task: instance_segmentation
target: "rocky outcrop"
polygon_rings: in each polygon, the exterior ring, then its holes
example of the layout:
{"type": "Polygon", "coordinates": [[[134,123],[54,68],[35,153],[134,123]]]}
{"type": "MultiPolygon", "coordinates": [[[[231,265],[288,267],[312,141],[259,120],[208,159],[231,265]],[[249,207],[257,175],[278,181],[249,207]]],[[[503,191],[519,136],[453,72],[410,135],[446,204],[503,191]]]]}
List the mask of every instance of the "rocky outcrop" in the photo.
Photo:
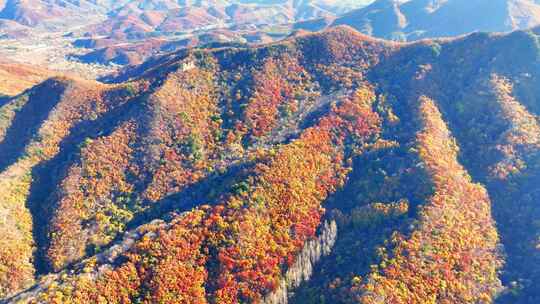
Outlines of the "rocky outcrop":
{"type": "Polygon", "coordinates": [[[337,235],[337,224],[334,220],[324,223],[318,238],[308,241],[301,252],[298,256],[294,264],[289,268],[281,281],[280,286],[273,292],[266,296],[262,303],[265,304],[287,304],[290,292],[301,285],[301,283],[310,279],[313,273],[313,268],[315,264],[319,262],[322,257],[329,255],[336,241],[337,235]]]}

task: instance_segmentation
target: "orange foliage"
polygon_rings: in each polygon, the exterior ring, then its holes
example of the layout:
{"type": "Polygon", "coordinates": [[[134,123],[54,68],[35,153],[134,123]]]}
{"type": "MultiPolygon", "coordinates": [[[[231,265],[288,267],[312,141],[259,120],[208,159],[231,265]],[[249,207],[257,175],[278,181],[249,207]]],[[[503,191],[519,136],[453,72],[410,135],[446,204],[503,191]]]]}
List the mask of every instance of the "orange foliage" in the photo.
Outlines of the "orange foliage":
{"type": "Polygon", "coordinates": [[[491,77],[490,82],[494,92],[495,97],[500,107],[501,114],[504,120],[509,122],[509,129],[502,135],[496,148],[503,156],[503,160],[494,165],[490,169],[491,175],[500,179],[506,179],[512,174],[518,173],[527,167],[526,162],[527,155],[531,155],[536,151],[540,151],[540,126],[535,115],[529,113],[526,107],[519,103],[513,96],[513,85],[506,79],[494,74],[491,77]]]}
{"type": "Polygon", "coordinates": [[[153,117],[151,117],[151,128],[148,140],[149,150],[153,158],[160,160],[152,170],[152,182],[145,191],[144,197],[152,201],[157,201],[167,195],[181,190],[185,185],[194,183],[207,174],[215,159],[219,147],[217,143],[220,139],[217,135],[221,127],[212,71],[193,69],[185,73],[169,75],[164,84],[150,98],[150,105],[153,117]],[[192,90],[194,86],[198,90],[192,90]]]}
{"type": "MultiPolygon", "coordinates": [[[[264,295],[277,287],[284,267],[292,264],[306,241],[314,236],[323,212],[321,202],[342,183],[348,171],[344,163],[345,143],[360,145],[379,131],[380,119],[370,108],[375,95],[368,89],[362,89],[339,105],[316,126],[307,130],[295,141],[281,149],[254,168],[254,175],[241,185],[238,191],[224,202],[213,207],[203,207],[180,216],[167,227],[152,229],[123,256],[125,261],[113,270],[107,270],[94,284],[82,284],[85,276],[74,277],[76,299],[91,298],[97,300],[101,297],[115,299],[120,303],[126,303],[126,295],[143,303],[172,303],[176,301],[188,303],[205,303],[208,297],[219,303],[237,303],[241,301],[258,301],[264,295]],[[126,290],[128,282],[135,290],[126,290]]],[[[52,287],[43,297],[47,298],[59,291],[52,287]]]]}
{"type": "Polygon", "coordinates": [[[75,165],[69,169],[68,178],[64,180],[57,195],[60,199],[50,229],[50,244],[48,250],[48,256],[53,269],[58,270],[66,265],[83,257],[88,245],[102,246],[108,243],[118,232],[123,231],[123,226],[131,217],[131,212],[122,205],[126,202],[119,201],[131,193],[133,187],[126,180],[126,173],[129,168],[132,150],[130,146],[134,138],[134,122],[127,122],[110,135],[88,142],[81,152],[81,165],[75,165]]]}
{"type": "Polygon", "coordinates": [[[283,56],[278,59],[269,58],[264,64],[261,71],[257,71],[254,75],[254,83],[255,91],[248,103],[245,111],[246,119],[246,125],[243,127],[250,131],[255,137],[262,137],[275,128],[281,111],[286,107],[288,111],[295,112],[298,106],[295,96],[303,90],[302,84],[307,81],[309,77],[305,70],[299,65],[298,60],[289,56],[283,56]]]}
{"type": "Polygon", "coordinates": [[[417,226],[409,237],[398,234],[394,235],[395,248],[389,253],[384,253],[380,269],[373,272],[361,290],[365,292],[360,298],[361,303],[489,303],[500,288],[497,271],[501,265],[500,257],[497,251],[498,237],[491,217],[489,196],[482,186],[472,183],[471,179],[457,160],[458,149],[433,101],[422,96],[421,101],[421,120],[425,129],[417,136],[420,155],[435,184],[435,193],[428,203],[420,212],[420,218],[417,226]]]}
{"type": "Polygon", "coordinates": [[[77,81],[65,78],[54,78],[42,84],[40,90],[62,92],[58,100],[44,100],[47,96],[39,94],[39,96],[33,95],[30,91],[26,93],[31,100],[26,103],[37,102],[47,102],[56,105],[48,115],[47,119],[40,125],[37,134],[33,134],[32,140],[28,143],[16,162],[0,175],[0,184],[2,188],[0,195],[0,202],[9,208],[10,217],[16,217],[12,221],[0,221],[0,231],[9,230],[5,235],[6,244],[0,247],[0,292],[2,296],[31,284],[34,278],[33,257],[35,246],[32,236],[33,225],[30,212],[27,208],[27,199],[30,191],[32,180],[32,169],[42,162],[50,160],[58,154],[62,140],[66,138],[77,124],[83,121],[95,120],[102,114],[128,101],[121,96],[115,96],[114,101],[104,99],[105,91],[122,91],[122,87],[108,86],[92,82],[77,81]]]}

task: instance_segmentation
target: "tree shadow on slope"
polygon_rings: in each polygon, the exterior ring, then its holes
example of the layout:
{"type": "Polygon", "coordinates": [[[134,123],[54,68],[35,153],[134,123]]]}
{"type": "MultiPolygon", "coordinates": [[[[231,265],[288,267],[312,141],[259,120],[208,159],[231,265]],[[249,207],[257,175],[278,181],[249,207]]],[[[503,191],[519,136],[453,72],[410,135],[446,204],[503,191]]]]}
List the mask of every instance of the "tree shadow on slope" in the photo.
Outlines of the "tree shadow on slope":
{"type": "Polygon", "coordinates": [[[540,264],[540,154],[535,164],[518,178],[508,183],[493,183],[488,187],[493,203],[493,213],[505,251],[506,257],[505,265],[501,277],[503,283],[508,289],[495,302],[501,304],[540,303],[540,264]]]}
{"type": "Polygon", "coordinates": [[[58,104],[65,89],[65,85],[61,84],[56,79],[50,79],[28,91],[29,99],[27,103],[16,115],[11,125],[6,133],[4,141],[0,143],[0,173],[12,164],[23,154],[24,150],[38,131],[41,125],[45,120],[53,108],[58,104]]]}
{"type": "Polygon", "coordinates": [[[88,138],[95,138],[112,133],[116,127],[131,117],[134,102],[130,102],[111,111],[94,121],[83,121],[72,128],[69,136],[63,139],[59,145],[59,153],[54,157],[35,166],[32,170],[32,182],[29,195],[27,201],[27,207],[31,212],[33,219],[33,234],[36,245],[36,249],[34,255],[34,264],[37,274],[44,274],[51,271],[47,261],[48,229],[51,219],[54,213],[56,201],[53,200],[51,194],[55,192],[58,186],[66,175],[67,170],[77,159],[81,151],[82,143],[88,138]]]}
{"type": "Polygon", "coordinates": [[[327,200],[325,207],[329,212],[330,216],[336,219],[338,223],[338,237],[331,254],[323,259],[314,268],[314,274],[311,280],[302,284],[294,293],[290,300],[293,304],[310,303],[346,303],[352,300],[349,290],[353,285],[352,281],[366,276],[370,273],[371,265],[379,264],[378,248],[388,246],[387,242],[395,231],[399,231],[406,234],[410,223],[416,218],[419,205],[423,204],[433,192],[432,183],[424,170],[416,166],[417,162],[416,156],[403,147],[399,147],[372,152],[362,155],[354,160],[353,170],[346,185],[327,200]],[[388,204],[404,200],[409,201],[408,213],[393,217],[374,218],[366,221],[363,213],[369,204],[378,203],[388,204]]]}
{"type": "MultiPolygon", "coordinates": [[[[56,202],[51,195],[66,176],[68,168],[75,162],[79,160],[82,144],[87,139],[108,136],[121,124],[137,115],[137,110],[134,100],[110,112],[96,121],[89,121],[78,124],[71,132],[70,136],[64,139],[60,145],[60,153],[50,160],[37,165],[32,172],[33,181],[27,205],[33,215],[33,231],[37,249],[35,253],[34,262],[37,274],[45,274],[52,271],[48,261],[47,251],[49,239],[48,231],[55,209],[56,202]]],[[[130,230],[157,219],[170,220],[177,214],[190,210],[202,204],[214,205],[218,203],[224,193],[229,193],[234,189],[237,182],[246,178],[253,164],[249,162],[232,165],[223,171],[219,171],[180,191],[152,204],[150,208],[135,215],[133,219],[126,224],[126,231],[130,230]]],[[[123,237],[123,233],[119,233],[117,237],[101,250],[105,249],[123,237]]],[[[73,261],[70,265],[77,264],[81,260],[73,261]]],[[[150,202],[142,202],[146,207],[150,202]]],[[[90,251],[89,255],[96,254],[90,251]]]]}
{"type": "Polygon", "coordinates": [[[189,211],[199,206],[204,204],[212,206],[217,204],[222,201],[223,195],[235,190],[236,186],[250,175],[254,162],[232,164],[223,171],[214,173],[185,188],[179,192],[170,195],[157,202],[152,203],[152,207],[134,217],[127,225],[127,230],[133,229],[139,226],[157,219],[168,220],[172,219],[175,215],[189,211]]]}
{"type": "MultiPolygon", "coordinates": [[[[452,97],[451,102],[441,98],[439,104],[442,109],[446,120],[461,149],[459,160],[471,175],[474,181],[483,183],[488,191],[492,205],[492,212],[504,251],[505,257],[505,264],[500,273],[500,278],[507,289],[494,301],[499,304],[514,303],[540,303],[540,267],[540,250],[538,246],[540,234],[540,175],[540,156],[528,155],[526,161],[527,169],[513,177],[503,180],[498,180],[490,176],[490,167],[504,159],[504,155],[494,148],[501,135],[508,130],[511,122],[498,118],[491,110],[493,106],[477,98],[467,105],[467,111],[459,111],[458,107],[465,98],[459,95],[452,97]]],[[[473,86],[464,85],[461,91],[476,90],[473,86]]]]}
{"type": "Polygon", "coordinates": [[[8,95],[4,95],[0,93],[0,107],[3,106],[10,101],[13,97],[8,95]]]}
{"type": "MultiPolygon", "coordinates": [[[[507,290],[503,292],[495,302],[500,304],[513,303],[540,303],[540,268],[540,250],[538,246],[540,234],[540,170],[540,157],[535,161],[527,163],[528,168],[515,177],[499,181],[489,176],[490,167],[500,161],[503,157],[491,149],[487,149],[504,131],[504,122],[491,120],[478,114],[470,121],[463,120],[464,115],[457,118],[451,104],[439,103],[443,108],[450,127],[461,149],[459,160],[471,175],[474,181],[483,183],[488,191],[492,205],[492,215],[496,225],[505,254],[505,264],[501,271],[500,277],[507,290]]],[[[483,113],[472,110],[472,113],[483,113]]]]}

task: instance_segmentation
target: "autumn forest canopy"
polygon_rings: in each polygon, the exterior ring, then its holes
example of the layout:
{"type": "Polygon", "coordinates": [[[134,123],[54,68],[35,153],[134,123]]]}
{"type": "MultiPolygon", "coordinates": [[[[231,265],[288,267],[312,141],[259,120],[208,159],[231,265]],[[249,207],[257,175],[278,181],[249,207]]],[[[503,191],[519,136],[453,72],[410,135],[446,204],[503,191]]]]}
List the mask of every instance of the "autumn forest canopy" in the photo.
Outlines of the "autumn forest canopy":
{"type": "Polygon", "coordinates": [[[367,304],[452,303],[540,303],[540,29],[498,34],[475,33],[457,38],[433,39],[407,43],[382,40],[367,36],[346,25],[316,33],[297,33],[282,41],[258,46],[235,45],[186,49],[153,58],[138,66],[130,67],[103,83],[70,76],[47,78],[37,72],[40,83],[20,93],[0,97],[0,303],[363,303],[367,304]]]}

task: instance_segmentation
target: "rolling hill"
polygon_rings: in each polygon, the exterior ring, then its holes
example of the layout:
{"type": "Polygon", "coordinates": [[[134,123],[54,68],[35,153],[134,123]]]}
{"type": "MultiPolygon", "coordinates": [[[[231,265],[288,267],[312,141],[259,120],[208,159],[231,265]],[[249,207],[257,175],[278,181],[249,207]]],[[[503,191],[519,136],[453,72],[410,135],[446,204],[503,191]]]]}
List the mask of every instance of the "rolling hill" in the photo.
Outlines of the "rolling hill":
{"type": "Polygon", "coordinates": [[[44,69],[17,63],[9,62],[4,62],[0,60],[0,98],[3,96],[13,96],[21,93],[25,90],[43,81],[47,78],[53,76],[53,73],[44,69]]]}
{"type": "Polygon", "coordinates": [[[455,39],[429,40],[406,44],[373,39],[344,26],[320,33],[300,34],[281,42],[257,47],[242,46],[184,50],[152,59],[141,66],[130,68],[109,84],[64,77],[51,78],[20,95],[6,100],[0,108],[0,243],[0,293],[7,303],[478,303],[537,303],[540,299],[540,230],[539,221],[540,177],[540,47],[538,31],[518,31],[508,34],[473,34],[455,39]]]}

